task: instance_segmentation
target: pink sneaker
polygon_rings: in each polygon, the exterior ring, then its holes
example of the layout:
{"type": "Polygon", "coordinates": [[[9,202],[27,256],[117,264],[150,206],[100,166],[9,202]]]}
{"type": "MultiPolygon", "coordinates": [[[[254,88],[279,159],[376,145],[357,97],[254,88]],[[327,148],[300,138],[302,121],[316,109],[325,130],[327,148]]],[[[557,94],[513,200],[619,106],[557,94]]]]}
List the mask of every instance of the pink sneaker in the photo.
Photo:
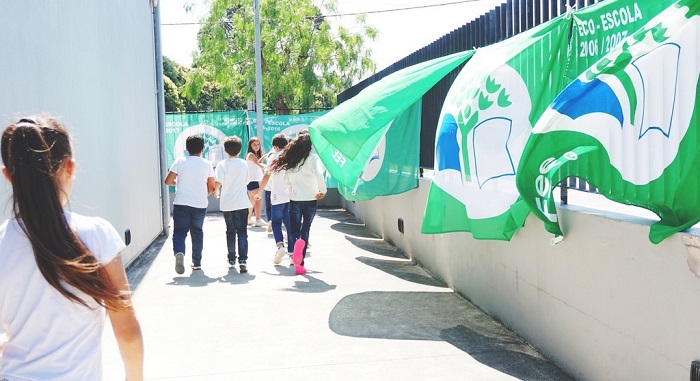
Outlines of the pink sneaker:
{"type": "Polygon", "coordinates": [[[292,262],[294,265],[296,274],[299,275],[304,274],[306,271],[304,267],[300,264],[303,260],[303,253],[305,242],[303,239],[300,238],[295,241],[294,250],[292,256],[292,262]]]}

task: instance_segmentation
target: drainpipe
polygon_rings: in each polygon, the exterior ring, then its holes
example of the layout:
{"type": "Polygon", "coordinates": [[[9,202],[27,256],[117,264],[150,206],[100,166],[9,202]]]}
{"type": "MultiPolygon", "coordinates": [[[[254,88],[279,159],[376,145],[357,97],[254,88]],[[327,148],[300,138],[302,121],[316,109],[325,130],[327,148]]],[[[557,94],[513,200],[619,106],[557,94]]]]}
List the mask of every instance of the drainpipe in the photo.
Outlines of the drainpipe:
{"type": "Polygon", "coordinates": [[[160,194],[162,213],[162,236],[167,236],[169,233],[170,210],[169,205],[169,191],[168,186],[164,184],[163,180],[166,176],[168,171],[166,154],[167,148],[165,137],[165,110],[164,93],[163,70],[163,62],[161,42],[161,31],[160,8],[157,0],[151,0],[152,7],[154,34],[155,62],[156,71],[157,101],[157,125],[159,146],[160,166],[160,177],[159,182],[161,186],[160,194]]]}

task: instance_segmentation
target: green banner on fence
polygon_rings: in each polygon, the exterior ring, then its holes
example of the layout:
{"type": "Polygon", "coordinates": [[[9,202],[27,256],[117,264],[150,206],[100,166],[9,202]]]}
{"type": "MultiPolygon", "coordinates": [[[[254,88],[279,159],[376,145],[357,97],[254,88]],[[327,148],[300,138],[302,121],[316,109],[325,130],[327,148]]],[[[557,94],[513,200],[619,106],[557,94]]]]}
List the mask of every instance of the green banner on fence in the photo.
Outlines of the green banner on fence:
{"type": "Polygon", "coordinates": [[[225,157],[223,146],[224,140],[228,137],[236,135],[242,139],[245,147],[249,138],[248,129],[246,122],[246,111],[231,111],[227,112],[192,113],[182,114],[166,114],[166,130],[165,128],[168,168],[177,159],[186,155],[185,142],[187,137],[196,134],[202,135],[205,140],[205,149],[202,156],[215,165],[225,157]]]}
{"type": "MultiPolygon", "coordinates": [[[[292,115],[263,115],[263,148],[265,152],[269,152],[272,148],[271,143],[273,136],[278,133],[283,133],[288,137],[296,137],[297,133],[302,130],[307,129],[314,120],[327,113],[329,111],[320,111],[322,112],[292,115]]],[[[250,126],[250,136],[257,136],[257,117],[255,112],[248,112],[248,122],[250,126]]]]}

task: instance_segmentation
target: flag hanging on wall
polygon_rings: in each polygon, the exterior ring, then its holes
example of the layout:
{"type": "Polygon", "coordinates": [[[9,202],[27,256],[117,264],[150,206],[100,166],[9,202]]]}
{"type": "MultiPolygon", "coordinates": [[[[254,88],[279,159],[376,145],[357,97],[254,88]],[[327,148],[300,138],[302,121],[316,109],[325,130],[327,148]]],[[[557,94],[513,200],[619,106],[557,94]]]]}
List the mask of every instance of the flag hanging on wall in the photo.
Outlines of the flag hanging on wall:
{"type": "Polygon", "coordinates": [[[354,188],[339,186],[338,190],[345,199],[352,201],[362,201],[372,199],[377,196],[381,196],[399,194],[407,191],[416,188],[419,175],[419,160],[421,117],[422,101],[418,100],[392,121],[392,123],[383,139],[381,140],[365,166],[354,188]],[[387,142],[390,142],[390,149],[387,149],[387,142]]]}
{"type": "Polygon", "coordinates": [[[338,183],[351,191],[360,191],[362,198],[401,193],[417,187],[419,154],[420,112],[415,110],[423,95],[438,82],[473,55],[473,51],[466,51],[417,64],[394,73],[371,85],[352,98],[311,123],[309,131],[313,145],[328,170],[338,183]],[[386,193],[386,184],[393,184],[391,193],[386,193]],[[397,141],[396,136],[404,137],[397,141]],[[369,176],[373,185],[368,182],[369,176]]]}
{"type": "Polygon", "coordinates": [[[525,150],[518,174],[517,185],[524,199],[539,218],[545,222],[545,229],[556,235],[562,235],[551,190],[562,180],[570,176],[582,178],[597,187],[600,193],[611,200],[648,209],[657,214],[661,220],[652,225],[649,236],[651,242],[656,243],[700,221],[700,122],[698,94],[700,87],[700,3],[696,0],[680,0],[658,15],[576,79],[555,99],[536,126],[525,150]]]}
{"type": "Polygon", "coordinates": [[[676,1],[674,0],[607,0],[581,8],[573,13],[572,18],[573,22],[571,36],[569,56],[566,72],[566,83],[571,82],[605,55],[615,48],[621,41],[641,28],[650,20],[676,1]]]}
{"type": "Polygon", "coordinates": [[[561,16],[501,42],[480,49],[461,71],[448,93],[441,112],[436,135],[434,178],[431,185],[421,231],[430,234],[463,231],[470,231],[475,239],[509,240],[523,224],[530,210],[520,199],[514,181],[521,154],[533,125],[547,106],[564,86],[564,69],[566,58],[570,18],[561,16]]]}

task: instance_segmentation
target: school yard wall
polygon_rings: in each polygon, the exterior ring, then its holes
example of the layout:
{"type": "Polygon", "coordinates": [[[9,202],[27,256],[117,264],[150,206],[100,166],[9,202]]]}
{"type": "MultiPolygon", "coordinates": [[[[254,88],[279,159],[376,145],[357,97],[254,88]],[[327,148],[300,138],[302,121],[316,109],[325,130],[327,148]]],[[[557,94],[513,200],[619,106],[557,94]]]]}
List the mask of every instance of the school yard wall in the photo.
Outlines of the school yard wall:
{"type": "MultiPolygon", "coordinates": [[[[82,0],[60,1],[24,0],[3,2],[0,17],[0,121],[2,128],[18,117],[38,113],[48,113],[60,117],[72,132],[77,170],[73,193],[70,200],[70,209],[77,213],[105,218],[123,235],[129,229],[132,243],[122,252],[125,265],[142,252],[163,230],[159,139],[153,15],[150,1],[104,1],[82,0]]],[[[7,218],[11,212],[11,188],[3,179],[0,189],[0,217],[7,218]]]]}
{"type": "Polygon", "coordinates": [[[578,380],[688,380],[691,362],[700,358],[699,289],[700,238],[697,231],[677,234],[654,246],[647,237],[651,220],[576,207],[562,206],[558,211],[566,238],[555,246],[550,245],[551,234],[545,231],[541,222],[531,215],[510,242],[474,240],[469,233],[453,233],[437,235],[422,235],[420,229],[430,184],[429,180],[421,179],[419,188],[403,194],[364,202],[344,202],[344,207],[370,228],[462,295],[513,330],[578,380]],[[398,231],[398,218],[404,220],[404,234],[398,231]]]}

